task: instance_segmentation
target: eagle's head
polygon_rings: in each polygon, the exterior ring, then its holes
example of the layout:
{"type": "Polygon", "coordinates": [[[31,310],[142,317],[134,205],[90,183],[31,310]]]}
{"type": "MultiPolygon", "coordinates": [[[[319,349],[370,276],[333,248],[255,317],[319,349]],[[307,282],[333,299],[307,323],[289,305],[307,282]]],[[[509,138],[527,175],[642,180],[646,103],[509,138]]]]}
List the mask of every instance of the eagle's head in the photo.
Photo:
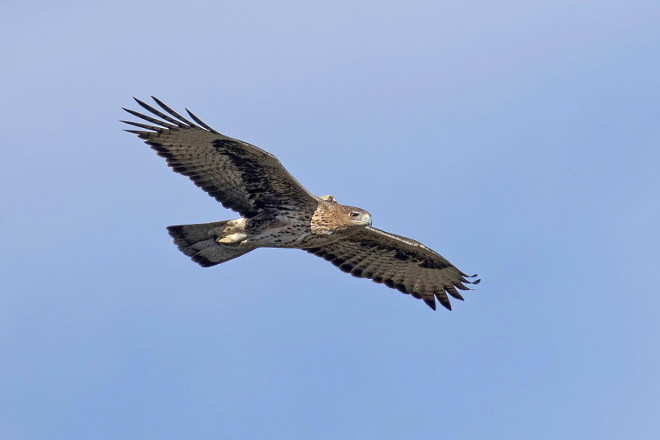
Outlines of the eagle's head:
{"type": "Polygon", "coordinates": [[[372,221],[370,213],[360,208],[348,206],[345,206],[346,210],[346,214],[351,225],[356,226],[372,226],[372,221]]]}
{"type": "Polygon", "coordinates": [[[322,234],[331,234],[343,232],[357,228],[371,226],[372,222],[371,215],[366,211],[358,207],[348,206],[337,203],[334,199],[331,201],[321,198],[321,201],[311,220],[312,229],[316,231],[323,231],[322,234]]]}

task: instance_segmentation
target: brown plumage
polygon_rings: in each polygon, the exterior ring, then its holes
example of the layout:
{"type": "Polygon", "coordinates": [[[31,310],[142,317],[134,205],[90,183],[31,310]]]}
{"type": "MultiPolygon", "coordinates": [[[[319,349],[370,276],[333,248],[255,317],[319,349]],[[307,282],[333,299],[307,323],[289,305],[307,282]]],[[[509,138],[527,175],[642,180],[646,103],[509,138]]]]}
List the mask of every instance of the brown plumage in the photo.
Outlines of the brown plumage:
{"type": "Polygon", "coordinates": [[[332,196],[318,197],[311,194],[287,172],[275,156],[250,144],[221,135],[188,111],[191,121],[177,113],[157,99],[153,98],[162,111],[136,99],[137,103],[154,116],[126,109],[131,114],[150,123],[121,121],[141,129],[127,131],[136,134],[163,157],[174,171],[189,177],[194,183],[219,201],[222,205],[239,213],[239,219],[200,224],[171,226],[167,228],[180,250],[202,266],[212,266],[235,258],[259,247],[299,248],[330,261],[342,270],[358,277],[368,278],[423,300],[434,310],[436,297],[445,308],[452,309],[448,296],[463,300],[457,289],[470,290],[465,284],[478,284],[479,280],[465,274],[440,255],[417,241],[383,231],[371,226],[371,215],[362,209],[339,204],[332,196]]]}

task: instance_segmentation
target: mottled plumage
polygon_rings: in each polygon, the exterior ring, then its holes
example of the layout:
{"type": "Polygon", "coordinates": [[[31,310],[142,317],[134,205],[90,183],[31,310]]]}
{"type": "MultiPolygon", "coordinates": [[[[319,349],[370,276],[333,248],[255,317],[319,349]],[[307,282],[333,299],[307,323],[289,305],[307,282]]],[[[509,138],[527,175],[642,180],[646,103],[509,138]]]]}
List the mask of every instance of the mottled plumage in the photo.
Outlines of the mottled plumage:
{"type": "Polygon", "coordinates": [[[122,121],[141,130],[125,130],[136,134],[161,155],[173,170],[188,177],[227,208],[237,211],[242,217],[238,219],[201,224],[171,226],[167,229],[180,250],[202,266],[212,266],[237,257],[259,247],[299,248],[330,261],[344,271],[358,277],[368,278],[421,299],[435,310],[436,297],[445,308],[452,309],[447,295],[463,300],[457,289],[470,290],[465,284],[477,284],[480,280],[472,280],[440,255],[416,241],[371,227],[371,215],[362,209],[339,204],[332,196],[316,197],[310,193],[288,173],[275,156],[255,146],[220,134],[188,111],[191,121],[175,112],[157,99],[153,98],[162,111],[136,99],[137,103],[154,116],[126,109],[131,114],[150,123],[122,121]]]}

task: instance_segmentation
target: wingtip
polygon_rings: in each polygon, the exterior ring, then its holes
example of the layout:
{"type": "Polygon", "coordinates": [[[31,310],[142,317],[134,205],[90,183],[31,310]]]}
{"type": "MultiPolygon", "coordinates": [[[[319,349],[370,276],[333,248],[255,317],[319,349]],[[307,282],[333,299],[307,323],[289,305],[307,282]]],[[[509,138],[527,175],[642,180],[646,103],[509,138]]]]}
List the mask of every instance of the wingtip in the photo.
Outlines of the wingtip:
{"type": "MultiPolygon", "coordinates": [[[[122,105],[121,109],[128,113],[132,115],[135,115],[136,112],[133,110],[126,107],[123,107],[122,105]]],[[[123,122],[125,121],[120,121],[123,122]]]]}
{"type": "Polygon", "coordinates": [[[143,131],[128,129],[124,129],[123,131],[133,134],[138,135],[138,137],[145,138],[142,136],[145,136],[147,132],[143,131]]]}
{"type": "Polygon", "coordinates": [[[194,114],[187,108],[185,108],[185,110],[191,118],[203,128],[208,130],[213,133],[217,133],[216,131],[194,114]]]}
{"type": "Polygon", "coordinates": [[[195,124],[191,122],[187,119],[178,113],[159,99],[152,95],[151,98],[155,101],[157,105],[171,116],[179,121],[184,123],[191,127],[195,127],[195,124]]]}
{"type": "Polygon", "coordinates": [[[167,106],[160,100],[154,96],[152,95],[149,96],[155,101],[153,102],[155,102],[160,106],[164,108],[167,108],[167,106]]]}
{"type": "Polygon", "coordinates": [[[437,292],[436,295],[435,295],[442,306],[446,308],[447,310],[451,311],[452,309],[451,303],[449,299],[446,294],[443,292],[439,294],[437,292]]]}
{"type": "MultiPolygon", "coordinates": [[[[472,285],[478,285],[481,281],[481,279],[471,280],[465,279],[461,279],[462,282],[464,282],[468,283],[472,285]]],[[[475,278],[479,275],[478,274],[468,275],[461,273],[462,276],[466,278],[475,278]]]]}
{"type": "Polygon", "coordinates": [[[423,300],[429,307],[435,311],[436,309],[436,303],[434,298],[424,298],[423,300]]]}

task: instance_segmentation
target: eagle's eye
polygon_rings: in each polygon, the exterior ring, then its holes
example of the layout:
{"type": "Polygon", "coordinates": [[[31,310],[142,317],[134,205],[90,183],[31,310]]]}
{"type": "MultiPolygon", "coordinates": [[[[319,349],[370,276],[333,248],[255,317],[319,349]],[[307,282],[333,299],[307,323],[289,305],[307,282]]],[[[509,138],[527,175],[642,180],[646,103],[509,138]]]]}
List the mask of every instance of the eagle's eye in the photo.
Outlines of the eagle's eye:
{"type": "Polygon", "coordinates": [[[355,211],[351,211],[349,214],[350,217],[353,218],[358,218],[360,215],[360,213],[355,211]]]}

